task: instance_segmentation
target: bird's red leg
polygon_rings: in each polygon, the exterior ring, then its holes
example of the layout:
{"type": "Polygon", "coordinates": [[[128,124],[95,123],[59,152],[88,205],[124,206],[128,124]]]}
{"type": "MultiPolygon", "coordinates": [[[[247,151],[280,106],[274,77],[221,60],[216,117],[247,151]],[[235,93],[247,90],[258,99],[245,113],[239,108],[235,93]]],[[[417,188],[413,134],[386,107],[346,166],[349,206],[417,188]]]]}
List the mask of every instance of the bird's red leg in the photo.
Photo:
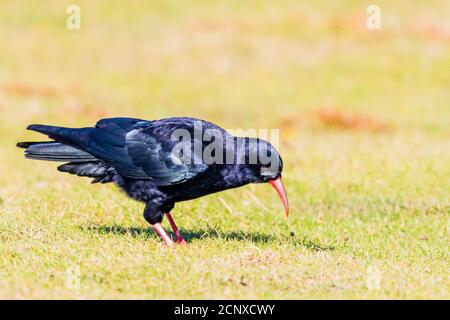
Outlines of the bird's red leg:
{"type": "Polygon", "coordinates": [[[176,243],[181,244],[186,244],[186,242],[180,232],[170,212],[167,212],[166,214],[172,229],[175,235],[176,239],[176,243]]]}
{"type": "Polygon", "coordinates": [[[172,246],[174,242],[164,229],[160,223],[157,223],[153,225],[152,226],[155,231],[162,239],[166,245],[171,246],[172,246]]]}

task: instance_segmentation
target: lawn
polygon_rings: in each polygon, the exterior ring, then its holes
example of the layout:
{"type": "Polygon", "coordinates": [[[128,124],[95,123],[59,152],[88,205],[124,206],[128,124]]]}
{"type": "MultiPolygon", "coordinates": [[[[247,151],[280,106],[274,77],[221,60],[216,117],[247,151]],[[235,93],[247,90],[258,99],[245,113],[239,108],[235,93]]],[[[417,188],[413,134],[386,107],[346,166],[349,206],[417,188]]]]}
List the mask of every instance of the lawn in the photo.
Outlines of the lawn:
{"type": "Polygon", "coordinates": [[[81,30],[66,29],[68,1],[3,1],[0,5],[0,287],[0,298],[15,299],[156,298],[331,299],[407,299],[450,298],[449,246],[450,188],[450,1],[377,1],[382,13],[382,30],[366,30],[366,3],[351,0],[340,5],[334,1],[131,1],[123,4],[100,1],[75,0],[81,10],[81,30]],[[30,122],[70,126],[91,126],[102,117],[129,116],[153,119],[174,116],[192,116],[212,121],[225,128],[280,128],[280,150],[285,166],[283,175],[292,211],[286,220],[280,200],[269,185],[252,185],[176,205],[173,214],[189,244],[172,250],[163,245],[142,217],[143,205],[129,199],[113,185],[90,185],[89,180],[57,172],[55,163],[25,160],[15,142],[42,138],[38,134],[24,130],[30,122]]]}

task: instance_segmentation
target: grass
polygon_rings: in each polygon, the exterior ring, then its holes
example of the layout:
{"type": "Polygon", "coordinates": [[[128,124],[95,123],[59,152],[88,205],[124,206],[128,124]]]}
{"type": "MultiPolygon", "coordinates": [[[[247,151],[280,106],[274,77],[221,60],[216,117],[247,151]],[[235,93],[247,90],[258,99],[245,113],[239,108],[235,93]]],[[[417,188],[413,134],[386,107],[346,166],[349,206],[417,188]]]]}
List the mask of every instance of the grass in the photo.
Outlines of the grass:
{"type": "Polygon", "coordinates": [[[67,2],[12,1],[1,3],[0,100],[0,298],[217,298],[328,299],[332,298],[409,299],[450,298],[448,249],[450,201],[450,117],[449,100],[450,31],[448,23],[449,1],[433,1],[421,4],[404,1],[379,1],[383,19],[381,31],[365,30],[365,5],[353,0],[342,6],[331,0],[307,4],[300,1],[278,1],[272,4],[255,1],[224,2],[192,1],[134,1],[126,5],[77,0],[82,12],[82,30],[70,31],[65,28],[67,2]],[[112,185],[92,186],[88,180],[58,173],[53,163],[27,161],[15,146],[16,141],[41,138],[24,129],[29,122],[79,126],[92,125],[99,117],[132,115],[148,119],[185,115],[207,119],[227,128],[280,128],[285,171],[284,178],[291,205],[290,219],[283,218],[281,203],[270,186],[253,185],[177,205],[173,213],[189,244],[172,250],[163,246],[142,218],[143,205],[128,199],[112,185]]]}

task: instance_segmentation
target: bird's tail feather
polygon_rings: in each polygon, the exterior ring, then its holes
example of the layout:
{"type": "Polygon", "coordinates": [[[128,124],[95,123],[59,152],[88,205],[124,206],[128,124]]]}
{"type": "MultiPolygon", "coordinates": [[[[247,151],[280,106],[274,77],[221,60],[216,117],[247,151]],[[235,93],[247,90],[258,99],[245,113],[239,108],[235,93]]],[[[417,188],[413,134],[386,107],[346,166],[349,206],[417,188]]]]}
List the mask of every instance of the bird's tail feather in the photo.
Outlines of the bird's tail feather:
{"type": "Polygon", "coordinates": [[[98,160],[93,156],[86,152],[71,146],[61,143],[53,141],[48,141],[44,142],[18,142],[17,147],[25,149],[25,157],[28,158],[33,159],[50,161],[73,162],[85,162],[98,160]]]}
{"type": "Polygon", "coordinates": [[[66,172],[80,176],[84,176],[88,177],[95,178],[91,183],[98,183],[96,182],[104,183],[111,182],[114,169],[108,165],[100,161],[94,161],[90,162],[72,162],[61,165],[57,169],[62,172],[66,172]]]}
{"type": "Polygon", "coordinates": [[[80,147],[87,139],[87,134],[94,128],[70,128],[55,126],[35,124],[27,126],[27,129],[41,133],[47,135],[50,139],[66,144],[76,147],[80,147]]]}
{"type": "Polygon", "coordinates": [[[45,125],[36,124],[32,124],[27,127],[27,130],[30,130],[38,132],[43,134],[50,135],[55,134],[59,134],[64,131],[71,130],[73,129],[67,128],[57,126],[45,125]]]}

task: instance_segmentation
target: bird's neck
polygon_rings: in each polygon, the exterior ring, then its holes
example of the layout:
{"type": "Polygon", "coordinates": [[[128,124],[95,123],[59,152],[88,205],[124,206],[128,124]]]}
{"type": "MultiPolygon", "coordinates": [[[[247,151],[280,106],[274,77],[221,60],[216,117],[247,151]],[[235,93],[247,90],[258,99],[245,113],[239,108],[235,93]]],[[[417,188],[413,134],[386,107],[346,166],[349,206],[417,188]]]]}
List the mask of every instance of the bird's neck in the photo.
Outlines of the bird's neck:
{"type": "Polygon", "coordinates": [[[238,187],[244,185],[257,182],[253,172],[245,165],[239,164],[232,165],[226,165],[222,167],[220,171],[221,179],[223,182],[225,187],[230,188],[238,187]]]}

